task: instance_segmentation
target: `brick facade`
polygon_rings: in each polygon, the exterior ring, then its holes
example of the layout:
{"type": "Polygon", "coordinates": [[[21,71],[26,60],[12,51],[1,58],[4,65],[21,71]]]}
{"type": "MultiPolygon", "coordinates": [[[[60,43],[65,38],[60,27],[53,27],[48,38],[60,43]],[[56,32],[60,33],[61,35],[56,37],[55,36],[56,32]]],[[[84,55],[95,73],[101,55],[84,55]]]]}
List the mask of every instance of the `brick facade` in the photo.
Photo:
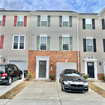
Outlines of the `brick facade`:
{"type": "MultiPolygon", "coordinates": [[[[28,72],[32,73],[33,75],[34,80],[36,75],[35,72],[36,74],[35,70],[36,72],[36,57],[34,56],[50,56],[49,61],[49,75],[52,74],[56,75],[56,63],[59,62],[65,62],[65,60],[68,60],[68,62],[76,62],[77,64],[77,71],[78,69],[78,52],[76,51],[45,51],[33,50],[29,50],[28,63],[28,72]],[[51,71],[51,63],[53,63],[52,68],[53,66],[53,71],[51,71]]],[[[80,61],[80,51],[79,53],[79,70],[81,73],[81,67],[80,64],[81,66],[80,61]]]]}
{"type": "Polygon", "coordinates": [[[102,80],[102,76],[105,74],[98,74],[98,80],[102,80]]]}

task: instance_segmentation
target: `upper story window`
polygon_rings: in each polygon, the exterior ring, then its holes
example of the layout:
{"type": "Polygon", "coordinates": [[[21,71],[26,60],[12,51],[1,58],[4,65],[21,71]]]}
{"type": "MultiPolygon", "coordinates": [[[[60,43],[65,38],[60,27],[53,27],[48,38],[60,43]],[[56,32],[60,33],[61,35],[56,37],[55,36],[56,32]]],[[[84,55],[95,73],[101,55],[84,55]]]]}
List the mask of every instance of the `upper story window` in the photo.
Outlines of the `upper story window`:
{"type": "Polygon", "coordinates": [[[82,19],[83,27],[83,29],[95,29],[95,19],[82,19]]]}
{"type": "Polygon", "coordinates": [[[2,26],[2,21],[3,17],[4,16],[0,15],[0,26],[2,26]]]}
{"type": "Polygon", "coordinates": [[[47,16],[41,16],[41,26],[47,26],[47,16]]]}
{"type": "Polygon", "coordinates": [[[38,27],[42,26],[45,27],[50,27],[50,16],[40,15],[42,16],[38,15],[37,24],[38,27]]]}
{"type": "Polygon", "coordinates": [[[86,29],[92,29],[92,19],[86,19],[86,29]]]}
{"type": "Polygon", "coordinates": [[[69,16],[63,16],[63,27],[68,27],[69,25],[69,16]]]}
{"type": "Polygon", "coordinates": [[[72,27],[72,16],[59,16],[59,27],[72,27]]]}
{"type": "Polygon", "coordinates": [[[71,37],[68,36],[70,35],[64,35],[60,37],[59,38],[59,50],[68,50],[72,51],[73,49],[73,38],[71,37]]]}
{"type": "Polygon", "coordinates": [[[13,35],[13,45],[12,49],[14,49],[17,50],[15,49],[20,50],[25,50],[25,35],[13,35]]]}
{"type": "Polygon", "coordinates": [[[46,50],[47,46],[47,36],[43,36],[45,35],[41,36],[40,37],[40,50],[46,50]]]}
{"type": "Polygon", "coordinates": [[[22,16],[18,16],[17,21],[17,26],[23,26],[24,21],[24,17],[22,16]]]}
{"type": "Polygon", "coordinates": [[[0,15],[0,26],[5,26],[6,16],[7,15],[0,15]]]}
{"type": "Polygon", "coordinates": [[[96,52],[96,39],[90,38],[92,37],[88,37],[85,39],[83,39],[83,48],[84,52],[96,52]]]}
{"type": "Polygon", "coordinates": [[[103,20],[102,18],[102,29],[104,29],[105,31],[105,16],[103,20]]]}
{"type": "Polygon", "coordinates": [[[27,25],[27,16],[14,16],[14,26],[21,26],[26,27],[27,25]]]}
{"type": "Polygon", "coordinates": [[[86,39],[86,51],[89,52],[93,52],[93,39],[86,39]]]}
{"type": "Polygon", "coordinates": [[[63,50],[69,50],[69,36],[63,36],[62,39],[63,44],[62,42],[63,47],[63,50]]]}

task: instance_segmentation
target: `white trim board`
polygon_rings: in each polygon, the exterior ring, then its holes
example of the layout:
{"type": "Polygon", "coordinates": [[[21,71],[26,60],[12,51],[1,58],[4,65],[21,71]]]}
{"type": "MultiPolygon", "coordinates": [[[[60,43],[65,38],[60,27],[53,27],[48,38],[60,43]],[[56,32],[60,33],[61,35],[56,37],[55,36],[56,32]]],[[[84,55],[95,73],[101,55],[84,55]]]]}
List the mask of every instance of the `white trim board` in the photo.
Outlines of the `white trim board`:
{"type": "Polygon", "coordinates": [[[50,56],[35,56],[36,58],[36,79],[49,79],[49,60],[50,56]],[[39,76],[39,61],[46,61],[47,62],[46,65],[46,78],[41,78],[37,77],[39,76]]]}
{"type": "Polygon", "coordinates": [[[94,62],[94,76],[96,80],[98,80],[97,73],[97,61],[98,61],[95,57],[89,56],[87,56],[84,60],[85,73],[86,75],[87,73],[87,62],[94,62]]]}

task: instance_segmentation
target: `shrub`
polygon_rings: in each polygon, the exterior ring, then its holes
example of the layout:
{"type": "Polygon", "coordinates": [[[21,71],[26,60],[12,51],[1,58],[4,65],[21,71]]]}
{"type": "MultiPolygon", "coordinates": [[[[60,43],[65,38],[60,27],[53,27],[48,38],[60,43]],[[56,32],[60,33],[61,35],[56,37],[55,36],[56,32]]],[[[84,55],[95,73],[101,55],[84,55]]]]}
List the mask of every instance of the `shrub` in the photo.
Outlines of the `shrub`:
{"type": "Polygon", "coordinates": [[[86,79],[88,79],[89,75],[90,74],[86,75],[83,77],[86,79]]]}
{"type": "Polygon", "coordinates": [[[105,82],[105,76],[103,74],[102,78],[105,82]]]}
{"type": "Polygon", "coordinates": [[[53,80],[55,79],[55,75],[50,75],[50,79],[53,80]]]}
{"type": "Polygon", "coordinates": [[[31,73],[27,73],[26,76],[26,80],[30,80],[33,76],[31,73]]]}

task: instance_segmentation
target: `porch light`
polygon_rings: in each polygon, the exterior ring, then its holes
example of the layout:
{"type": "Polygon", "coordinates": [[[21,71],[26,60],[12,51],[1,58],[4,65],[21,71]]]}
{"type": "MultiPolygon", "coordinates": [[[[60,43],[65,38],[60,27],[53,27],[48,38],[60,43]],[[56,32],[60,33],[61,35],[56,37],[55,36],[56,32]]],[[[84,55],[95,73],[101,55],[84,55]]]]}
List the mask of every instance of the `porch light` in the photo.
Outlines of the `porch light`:
{"type": "Polygon", "coordinates": [[[53,63],[50,64],[53,65],[53,63]]]}
{"type": "Polygon", "coordinates": [[[67,62],[68,62],[68,60],[64,60],[67,62]]]}

